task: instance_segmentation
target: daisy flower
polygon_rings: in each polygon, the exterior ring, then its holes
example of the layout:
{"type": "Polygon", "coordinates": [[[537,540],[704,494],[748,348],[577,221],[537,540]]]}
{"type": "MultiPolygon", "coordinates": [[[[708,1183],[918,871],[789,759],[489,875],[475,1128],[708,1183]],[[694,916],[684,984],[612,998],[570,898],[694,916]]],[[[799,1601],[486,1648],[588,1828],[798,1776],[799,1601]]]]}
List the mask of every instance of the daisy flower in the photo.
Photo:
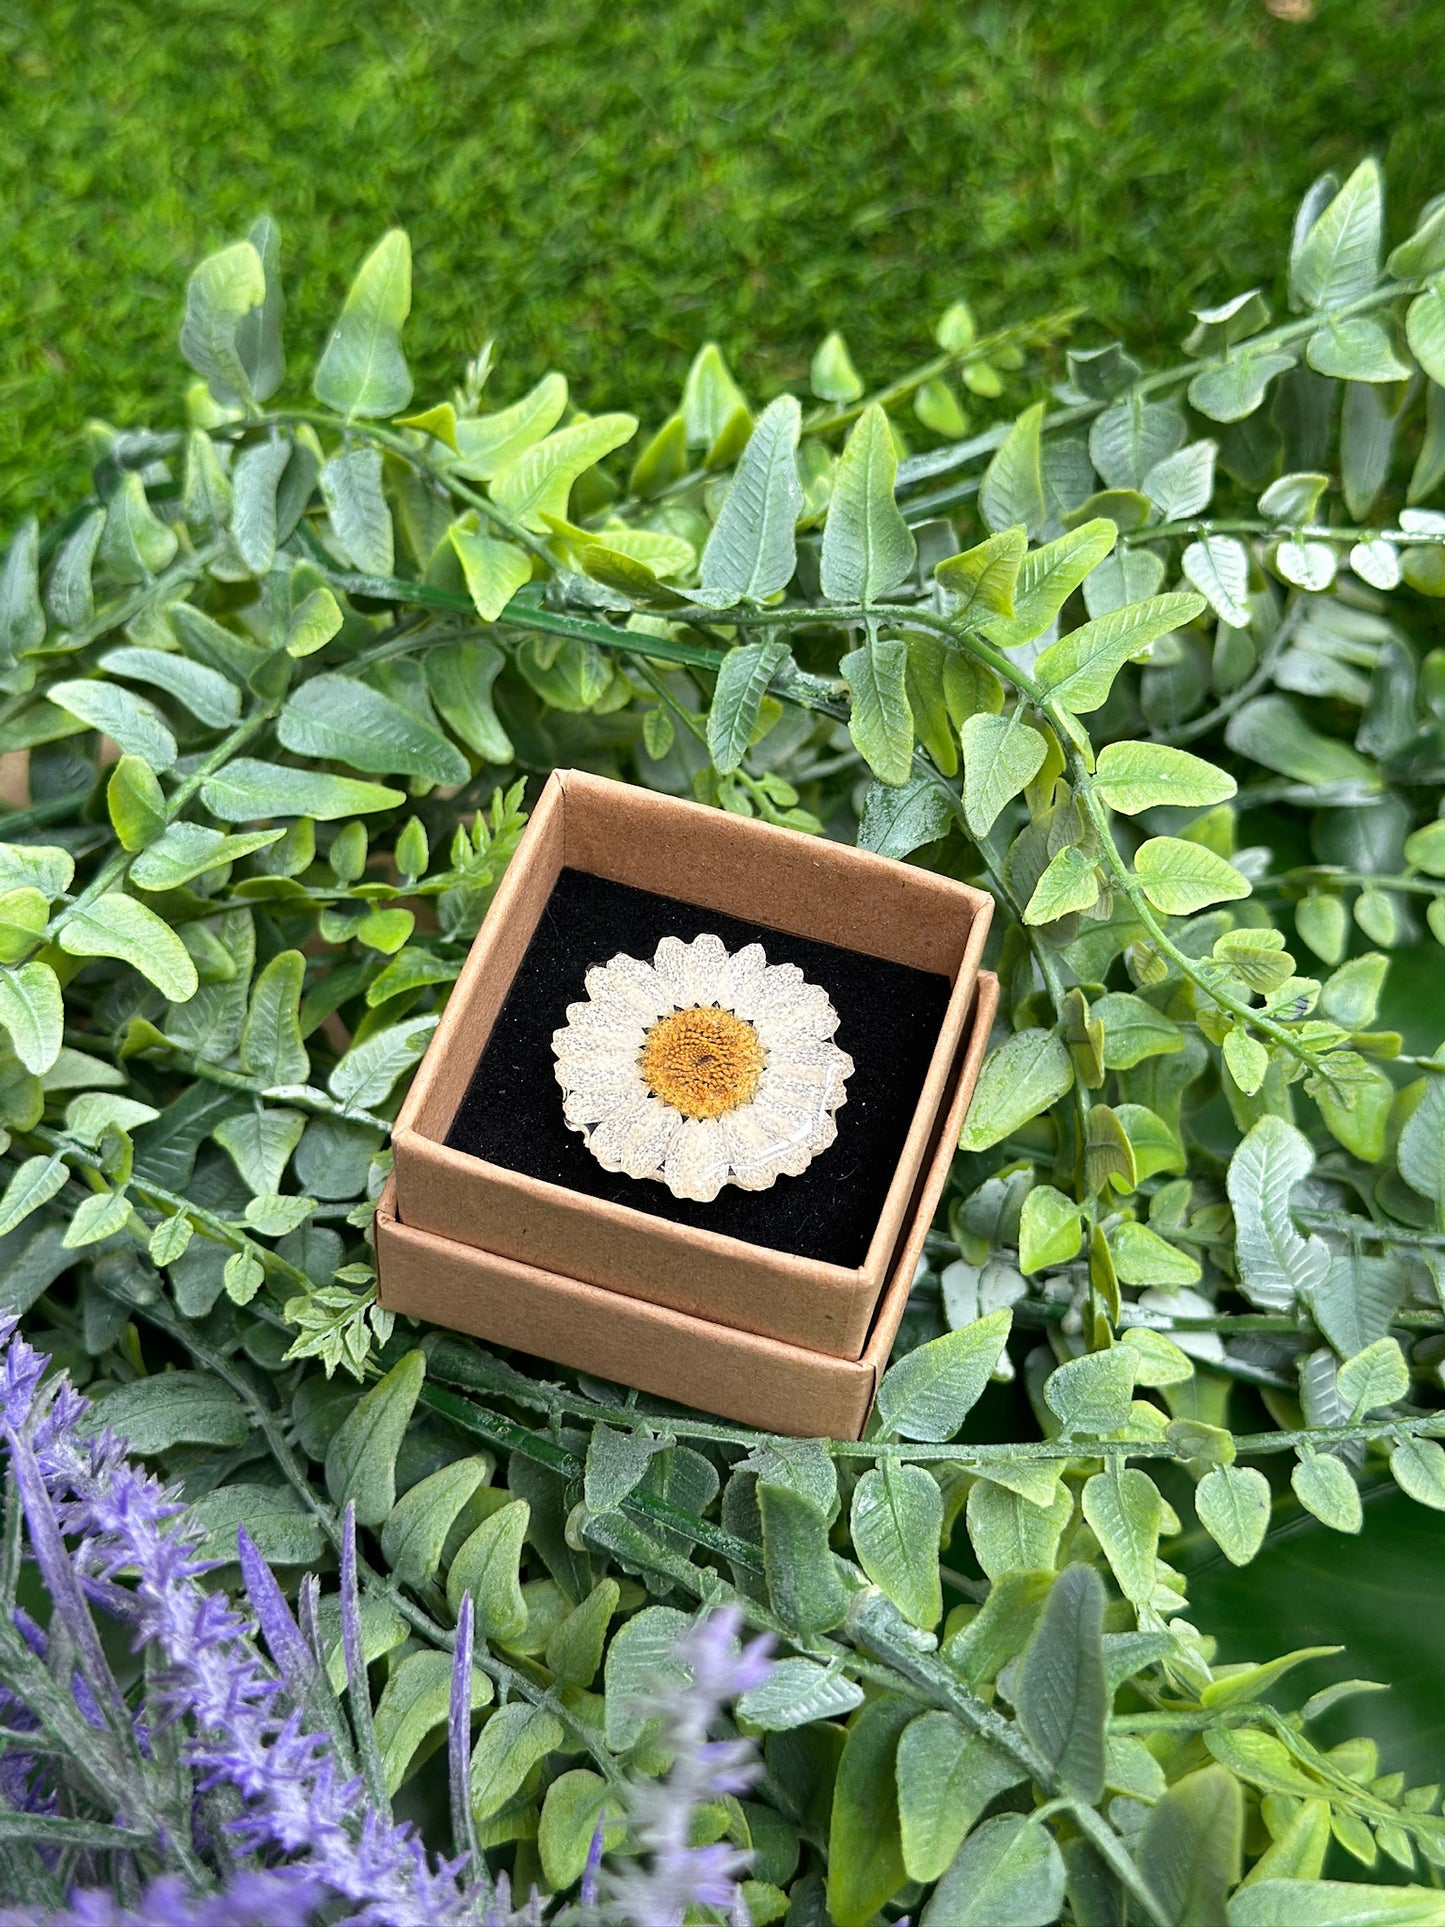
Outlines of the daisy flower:
{"type": "Polygon", "coordinates": [[[552,1034],[557,1078],[564,1091],[564,1116],[605,1170],[664,1182],[675,1196],[709,1203],[727,1182],[751,1190],[768,1189],[780,1174],[797,1175],[836,1138],[835,1110],[847,1099],[844,1084],[855,1065],[832,1040],[839,1019],[826,993],[792,964],[771,965],[757,942],[731,955],[717,935],[702,934],[689,944],[671,935],[660,940],[651,964],[623,954],[586,972],[587,1000],[569,1005],[566,1025],[552,1034]]]}

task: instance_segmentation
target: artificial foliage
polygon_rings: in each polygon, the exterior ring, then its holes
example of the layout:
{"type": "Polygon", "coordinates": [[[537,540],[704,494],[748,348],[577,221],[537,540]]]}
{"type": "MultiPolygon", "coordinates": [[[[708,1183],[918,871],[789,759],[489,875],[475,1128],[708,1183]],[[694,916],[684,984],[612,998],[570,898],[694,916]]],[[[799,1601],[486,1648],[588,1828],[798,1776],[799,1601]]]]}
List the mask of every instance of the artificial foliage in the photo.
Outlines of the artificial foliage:
{"type": "MultiPolygon", "coordinates": [[[[1366,1737],[1331,1737],[1360,1680],[1315,1687],[1283,1623],[1259,1650],[1223,1662],[1185,1573],[1201,1542],[1241,1568],[1303,1519],[1348,1536],[1383,1479],[1422,1509],[1444,1510],[1445,1095],[1435,963],[1418,970],[1408,1038],[1385,1021],[1392,961],[1445,941],[1445,653],[1433,646],[1445,538],[1445,207],[1384,258],[1382,175],[1370,161],[1311,190],[1295,224],[1284,318],[1247,290],[1197,315],[1177,365],[1146,372],[1117,344],[1065,347],[1055,320],[979,334],[961,301],[938,318],[936,355],[872,388],[838,333],[818,345],[808,396],[748,397],[708,346],[665,422],[577,409],[562,374],[511,394],[480,350],[450,397],[415,396],[403,346],[411,255],[399,231],[375,246],[309,373],[286,372],[279,234],[266,219],[192,275],[179,339],[196,377],[187,425],[94,430],[95,493],[59,525],[16,531],[0,581],[0,749],[29,751],[29,801],[0,820],[4,1305],[189,1508],[167,1573],[201,1623],[193,1548],[221,1563],[206,1636],[181,1645],[98,1499],[46,1482],[31,1420],[11,1412],[2,1677],[12,1700],[0,1859],[11,1905],[72,1884],[196,1910],[219,1880],[297,1875],[297,1844],[193,1806],[193,1837],[77,1770],[77,1718],[145,1759],[141,1784],[231,1756],[219,1704],[182,1691],[226,1644],[252,1707],[292,1706],[295,1773],[316,1773],[322,1727],[367,1788],[326,1837],[341,1864],[369,1851],[463,1883],[472,1907],[655,1921],[725,1918],[729,1895],[681,1893],[695,1850],[761,1927],[1038,1923],[1442,1923],[1445,1832],[1435,1786],[1413,1784],[1366,1737]],[[548,768],[573,763],[980,881],[996,894],[1003,1011],[899,1345],[863,1442],[775,1439],[394,1320],[377,1308],[368,1233],[396,1107],[548,768]],[[692,1671],[764,1763],[745,1786],[681,1699],[660,1728],[647,1692],[692,1671]],[[102,1653],[85,1599],[140,1629],[129,1669],[102,1653]],[[959,384],[999,397],[993,426],[966,433],[959,384]],[[735,1654],[733,1626],[772,1638],[774,1661],[735,1654]],[[245,1587],[261,1644],[219,1595],[245,1587]]],[[[382,1888],[325,1892],[319,1918],[414,1919],[382,1888]]]]}

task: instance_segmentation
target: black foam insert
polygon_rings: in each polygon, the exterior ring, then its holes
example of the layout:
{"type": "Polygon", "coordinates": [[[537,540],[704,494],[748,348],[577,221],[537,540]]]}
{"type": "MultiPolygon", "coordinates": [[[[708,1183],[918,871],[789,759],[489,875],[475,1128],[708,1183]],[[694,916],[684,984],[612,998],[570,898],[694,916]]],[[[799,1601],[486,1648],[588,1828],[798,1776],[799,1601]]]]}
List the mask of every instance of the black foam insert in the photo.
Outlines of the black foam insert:
{"type": "Polygon", "coordinates": [[[744,921],[572,869],[562,870],[445,1140],[450,1148],[574,1191],[759,1245],[851,1269],[862,1263],[902,1150],[946,1011],[951,985],[946,977],[744,921]],[[565,1122],[550,1040],[571,1003],[585,998],[585,972],[621,952],[649,960],[665,934],[690,941],[702,932],[714,932],[731,951],[760,940],[771,963],[792,962],[827,992],[840,1016],[836,1040],[854,1059],[836,1142],[797,1177],[782,1176],[765,1192],[748,1192],[729,1184],[711,1204],[676,1199],[661,1182],[607,1173],[565,1122]]]}

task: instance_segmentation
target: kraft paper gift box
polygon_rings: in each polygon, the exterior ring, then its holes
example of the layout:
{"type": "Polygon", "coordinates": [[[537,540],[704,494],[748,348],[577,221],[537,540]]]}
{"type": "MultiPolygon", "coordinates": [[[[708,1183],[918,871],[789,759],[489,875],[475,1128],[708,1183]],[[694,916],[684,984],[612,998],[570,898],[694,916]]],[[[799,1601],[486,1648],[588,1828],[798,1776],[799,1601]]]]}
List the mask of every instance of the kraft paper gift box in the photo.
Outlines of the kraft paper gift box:
{"type": "Polygon", "coordinates": [[[984,1055],[998,1002],[997,978],[986,972],[978,975],[968,1032],[945,1079],[945,1097],[937,1115],[886,1288],[857,1357],[845,1358],[720,1324],[462,1244],[399,1221],[396,1178],[388,1181],[375,1221],[380,1298],[387,1308],[776,1434],[842,1438],[861,1437],[895,1339],[984,1055]]]}
{"type": "Polygon", "coordinates": [[[396,1221],[402,1227],[684,1316],[840,1358],[858,1360],[907,1236],[920,1179],[956,1071],[993,903],[983,891],[856,849],[579,772],[558,771],[549,778],[404,1104],[394,1132],[396,1221]],[[855,1059],[834,1142],[798,1177],[783,1176],[761,1193],[728,1186],[708,1205],[675,1199],[662,1182],[606,1173],[566,1123],[550,1040],[572,1003],[585,999],[585,972],[622,952],[649,961],[664,934],[690,939],[714,932],[731,951],[760,940],[770,963],[793,962],[829,995],[841,1018],[835,1041],[855,1059]]]}

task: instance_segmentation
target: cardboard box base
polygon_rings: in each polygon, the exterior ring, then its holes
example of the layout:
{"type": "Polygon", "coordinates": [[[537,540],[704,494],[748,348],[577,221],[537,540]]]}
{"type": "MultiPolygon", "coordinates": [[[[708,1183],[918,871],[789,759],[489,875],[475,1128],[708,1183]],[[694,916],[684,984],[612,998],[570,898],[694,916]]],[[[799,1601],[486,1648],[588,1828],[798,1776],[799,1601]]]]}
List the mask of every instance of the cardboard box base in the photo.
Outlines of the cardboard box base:
{"type": "MultiPolygon", "coordinates": [[[[557,771],[549,778],[400,1112],[393,1135],[397,1216],[407,1227],[695,1318],[855,1361],[865,1344],[906,1237],[912,1206],[963,1044],[993,900],[968,885],[858,850],[578,772],[557,771]],[[576,872],[685,905],[703,929],[719,916],[946,979],[948,997],[900,1148],[890,1152],[882,1205],[858,1264],[833,1263],[781,1248],[757,1231],[727,1236],[696,1214],[655,1212],[646,1186],[620,1179],[621,1201],[570,1186],[560,1165],[548,1179],[455,1149],[449,1135],[563,871],[576,872]]],[[[809,1186],[809,1209],[822,1210],[865,1100],[856,1083],[840,1116],[840,1148],[799,1179],[781,1179],[778,1186],[809,1186]]],[[[562,1109],[549,1049],[534,1076],[544,1088],[523,1091],[518,1099],[562,1109]]],[[[591,1162],[573,1133],[566,1155],[591,1162]]]]}
{"type": "Polygon", "coordinates": [[[979,973],[970,1031],[914,1198],[907,1233],[861,1356],[848,1360],[727,1327],[479,1250],[398,1222],[393,1184],[383,1194],[375,1222],[380,1301],[387,1308],[767,1431],[798,1436],[860,1437],[889,1357],[983,1057],[998,1001],[997,978],[979,973]]]}

